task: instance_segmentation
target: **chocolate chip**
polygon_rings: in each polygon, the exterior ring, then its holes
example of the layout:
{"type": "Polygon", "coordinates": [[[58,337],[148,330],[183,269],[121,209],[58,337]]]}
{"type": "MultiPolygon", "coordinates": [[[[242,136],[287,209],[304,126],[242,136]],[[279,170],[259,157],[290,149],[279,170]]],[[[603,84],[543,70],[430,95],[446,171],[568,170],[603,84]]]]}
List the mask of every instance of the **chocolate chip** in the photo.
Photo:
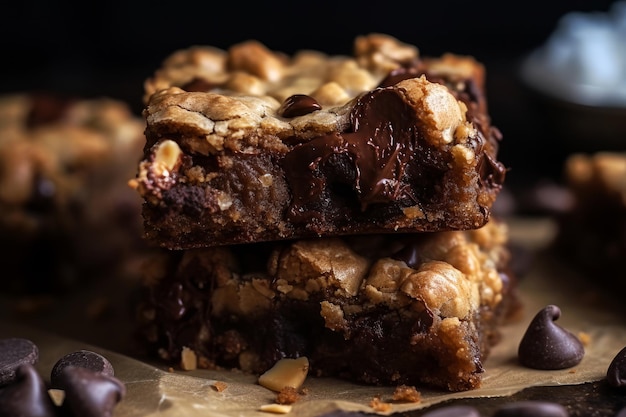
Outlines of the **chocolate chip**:
{"type": "Polygon", "coordinates": [[[607,371],[606,379],[609,385],[617,388],[621,388],[626,386],[626,347],[624,347],[613,359],[610,364],[607,371]]]}
{"type": "Polygon", "coordinates": [[[493,415],[493,417],[568,417],[569,413],[565,407],[556,403],[540,401],[519,401],[501,406],[493,415]]]}
{"type": "Polygon", "coordinates": [[[464,406],[461,405],[457,406],[445,406],[426,413],[421,416],[423,417],[480,417],[478,410],[473,407],[469,406],[464,406]]]}
{"type": "Polygon", "coordinates": [[[77,99],[70,97],[65,97],[57,94],[45,92],[33,93],[31,96],[31,108],[25,121],[28,128],[34,128],[61,122],[67,114],[69,110],[75,103],[77,99]]]}
{"type": "Polygon", "coordinates": [[[112,416],[114,408],[121,400],[125,394],[126,390],[124,384],[114,377],[110,376],[84,368],[68,366],[61,370],[58,379],[59,387],[65,391],[65,398],[62,407],[74,416],[89,417],[108,417],[112,416]]]}
{"type": "Polygon", "coordinates": [[[180,87],[184,90],[188,92],[207,92],[216,87],[217,86],[202,78],[193,78],[190,82],[180,87]]]}
{"type": "Polygon", "coordinates": [[[536,315],[530,324],[520,343],[518,350],[518,358],[523,365],[533,369],[552,370],[569,368],[579,364],[584,355],[584,347],[577,337],[554,322],[562,315],[559,307],[554,305],[548,305],[536,315]]]}
{"type": "Polygon", "coordinates": [[[37,417],[54,417],[56,407],[50,397],[43,381],[35,369],[32,364],[23,364],[16,369],[15,378],[12,384],[0,389],[0,417],[16,417],[20,416],[37,417]]]}
{"type": "Polygon", "coordinates": [[[419,70],[416,66],[410,66],[406,67],[402,66],[391,71],[380,83],[377,87],[387,87],[395,85],[400,82],[411,78],[415,78],[420,76],[423,72],[419,70]]]}
{"type": "Polygon", "coordinates": [[[51,380],[50,380],[52,388],[58,388],[60,375],[64,368],[70,366],[84,368],[96,372],[101,373],[107,376],[114,376],[114,370],[110,362],[106,358],[99,354],[88,350],[82,350],[70,353],[59,359],[52,369],[51,374],[51,380]]]}
{"type": "Polygon", "coordinates": [[[412,268],[416,268],[422,263],[424,259],[421,246],[417,243],[407,245],[400,250],[393,254],[392,257],[394,259],[400,260],[406,263],[408,267],[412,268]]]}
{"type": "Polygon", "coordinates": [[[8,338],[4,339],[0,339],[0,386],[6,385],[12,382],[15,378],[18,367],[24,364],[28,364],[32,365],[36,364],[39,358],[39,354],[38,347],[31,340],[20,338],[8,338]]]}
{"type": "Polygon", "coordinates": [[[305,115],[321,109],[321,105],[312,97],[302,94],[296,94],[287,98],[279,109],[278,112],[281,116],[289,118],[305,115]]]}

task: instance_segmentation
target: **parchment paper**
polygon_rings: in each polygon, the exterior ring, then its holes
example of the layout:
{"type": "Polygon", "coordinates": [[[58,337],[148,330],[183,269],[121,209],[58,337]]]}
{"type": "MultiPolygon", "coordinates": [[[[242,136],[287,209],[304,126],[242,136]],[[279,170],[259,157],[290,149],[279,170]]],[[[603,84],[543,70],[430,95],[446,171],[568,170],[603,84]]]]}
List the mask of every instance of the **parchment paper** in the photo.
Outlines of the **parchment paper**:
{"type": "MultiPolygon", "coordinates": [[[[484,365],[485,371],[482,387],[471,391],[453,393],[428,390],[417,387],[423,399],[418,403],[393,402],[391,397],[395,387],[371,387],[334,379],[308,377],[304,385],[308,391],[292,408],[291,415],[315,416],[335,410],[359,411],[384,415],[423,408],[448,399],[502,396],[510,395],[527,387],[540,385],[579,384],[603,379],[611,360],[626,344],[625,310],[610,293],[599,288],[593,277],[583,276],[567,263],[552,257],[545,250],[554,232],[554,226],[550,221],[538,219],[516,219],[509,221],[512,241],[535,252],[534,261],[520,284],[524,313],[514,322],[502,328],[503,337],[484,365]],[[553,371],[543,371],[526,369],[517,363],[517,347],[528,324],[537,312],[550,303],[561,307],[562,316],[556,323],[587,340],[584,360],[575,368],[553,371]],[[392,404],[389,410],[377,411],[369,405],[374,396],[392,404]]],[[[258,409],[263,405],[275,402],[276,394],[258,385],[255,377],[234,371],[194,371],[168,370],[161,364],[142,362],[120,353],[56,335],[51,332],[5,321],[0,323],[0,337],[28,337],[40,346],[39,369],[44,378],[48,377],[53,366],[60,357],[74,350],[87,348],[105,355],[113,364],[117,377],[127,385],[127,395],[115,410],[115,417],[146,416],[228,417],[233,416],[266,416],[271,415],[258,409]],[[227,388],[220,392],[213,386],[217,381],[225,383],[227,388]]]]}

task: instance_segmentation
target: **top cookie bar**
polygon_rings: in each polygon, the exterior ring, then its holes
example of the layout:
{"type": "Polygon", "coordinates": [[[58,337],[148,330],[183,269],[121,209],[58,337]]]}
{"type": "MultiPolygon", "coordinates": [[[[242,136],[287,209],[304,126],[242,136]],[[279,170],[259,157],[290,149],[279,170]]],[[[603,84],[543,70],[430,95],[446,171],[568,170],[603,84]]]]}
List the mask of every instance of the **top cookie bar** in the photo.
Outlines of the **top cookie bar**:
{"type": "Polygon", "coordinates": [[[146,145],[136,178],[130,182],[145,200],[143,212],[147,237],[165,248],[179,249],[258,241],[365,233],[414,232],[475,229],[486,224],[492,205],[504,181],[505,167],[496,159],[502,134],[490,123],[484,89],[484,66],[471,57],[446,54],[437,58],[421,58],[417,48],[382,33],[356,37],[353,56],[329,56],[317,51],[300,51],[291,57],[272,51],[254,40],[235,45],[227,51],[199,46],[173,53],[145,84],[146,145]]]}

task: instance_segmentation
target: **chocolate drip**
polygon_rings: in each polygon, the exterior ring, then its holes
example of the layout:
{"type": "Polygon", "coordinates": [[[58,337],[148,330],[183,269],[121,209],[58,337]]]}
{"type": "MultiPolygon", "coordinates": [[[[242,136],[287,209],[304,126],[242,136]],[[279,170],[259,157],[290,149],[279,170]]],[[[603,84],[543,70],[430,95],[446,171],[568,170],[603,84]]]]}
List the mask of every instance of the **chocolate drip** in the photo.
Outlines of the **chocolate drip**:
{"type": "Polygon", "coordinates": [[[358,100],[351,114],[352,132],[328,134],[296,146],[284,159],[284,166],[289,182],[294,194],[290,215],[295,222],[317,217],[314,208],[315,202],[321,205],[332,184],[328,181],[349,186],[356,194],[363,212],[372,204],[395,202],[405,198],[414,199],[410,190],[401,184],[407,165],[413,158],[419,136],[416,119],[407,117],[413,113],[402,100],[398,92],[392,88],[378,88],[366,94],[358,100]]]}
{"type": "Polygon", "coordinates": [[[506,172],[504,165],[491,157],[481,148],[485,138],[489,138],[494,144],[502,140],[502,133],[496,128],[491,126],[486,114],[487,110],[486,100],[475,80],[468,78],[452,82],[443,76],[431,73],[423,69],[419,62],[414,62],[411,66],[401,67],[394,70],[380,83],[381,87],[392,86],[402,81],[423,75],[431,82],[435,82],[447,86],[452,94],[467,105],[468,109],[467,117],[478,129],[484,138],[476,151],[482,154],[479,164],[480,179],[491,188],[498,188],[503,184],[506,172]]]}

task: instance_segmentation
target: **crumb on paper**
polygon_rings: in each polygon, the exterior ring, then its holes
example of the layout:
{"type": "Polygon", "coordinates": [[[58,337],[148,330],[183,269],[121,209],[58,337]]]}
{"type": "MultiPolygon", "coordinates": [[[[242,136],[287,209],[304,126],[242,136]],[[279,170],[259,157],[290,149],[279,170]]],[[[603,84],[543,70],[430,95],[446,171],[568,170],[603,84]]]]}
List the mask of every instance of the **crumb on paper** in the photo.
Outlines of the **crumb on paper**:
{"type": "Polygon", "coordinates": [[[222,392],[226,389],[228,385],[224,382],[220,381],[215,381],[211,386],[218,392],[222,392]]]}
{"type": "Polygon", "coordinates": [[[571,369],[567,372],[570,374],[574,374],[577,373],[577,370],[575,369],[571,369]]]}
{"type": "Polygon", "coordinates": [[[400,402],[406,402],[417,403],[421,402],[421,394],[414,386],[400,385],[395,390],[392,396],[392,400],[400,402]]]}
{"type": "Polygon", "coordinates": [[[278,392],[276,399],[276,403],[286,405],[292,404],[296,402],[300,399],[300,395],[297,390],[293,387],[286,386],[278,392]]]}
{"type": "Polygon", "coordinates": [[[268,404],[264,405],[261,405],[259,409],[260,411],[277,414],[287,414],[291,411],[292,407],[291,405],[277,404],[268,404]]]}
{"type": "Polygon", "coordinates": [[[198,361],[196,353],[191,349],[187,347],[182,348],[180,365],[183,370],[188,371],[192,370],[196,370],[198,366],[198,361]]]}
{"type": "Polygon", "coordinates": [[[392,406],[390,403],[382,401],[380,397],[376,396],[370,401],[369,405],[374,411],[381,412],[387,412],[391,410],[392,406]]]}
{"type": "Polygon", "coordinates": [[[587,333],[582,331],[578,333],[578,337],[581,342],[584,346],[588,346],[591,342],[591,336],[587,333]]]}
{"type": "Polygon", "coordinates": [[[167,371],[170,373],[174,373],[175,371],[173,367],[168,367],[167,371]]]}

